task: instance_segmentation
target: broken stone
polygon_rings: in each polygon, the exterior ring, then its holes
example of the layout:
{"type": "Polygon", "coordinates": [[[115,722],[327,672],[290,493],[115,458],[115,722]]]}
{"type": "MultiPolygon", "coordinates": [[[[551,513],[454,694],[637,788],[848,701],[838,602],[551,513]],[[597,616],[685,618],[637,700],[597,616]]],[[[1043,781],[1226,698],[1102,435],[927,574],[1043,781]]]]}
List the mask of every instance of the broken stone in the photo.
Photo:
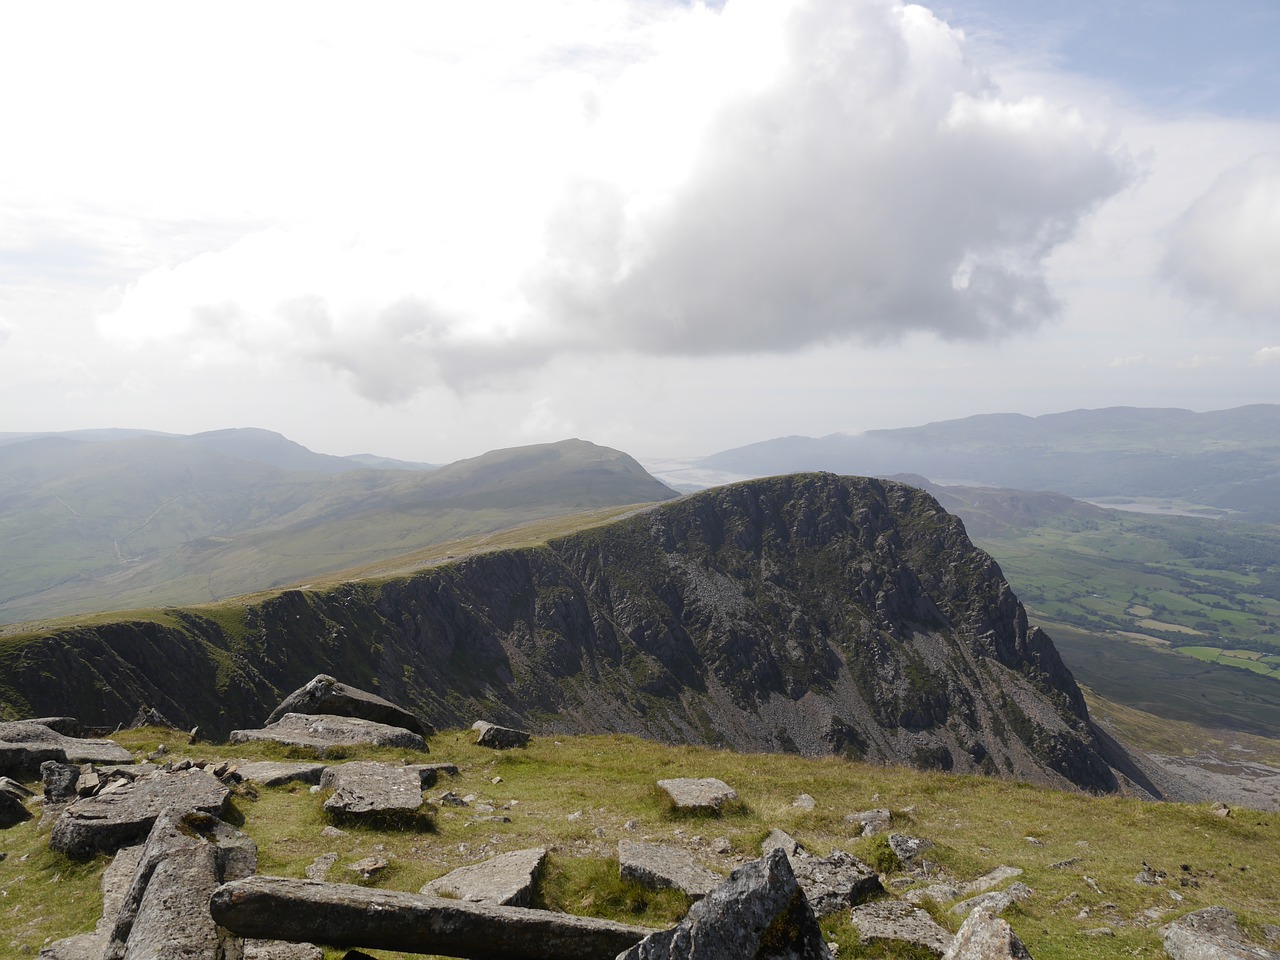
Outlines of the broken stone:
{"type": "Polygon", "coordinates": [[[44,795],[46,802],[55,803],[69,802],[77,798],[76,785],[81,772],[78,765],[49,760],[39,765],[44,787],[44,795]]]}
{"type": "Polygon", "coordinates": [[[127,750],[110,740],[94,740],[69,737],[45,725],[32,721],[0,721],[0,774],[16,778],[36,772],[46,760],[64,763],[130,763],[133,757],[127,750]]]}
{"type": "Polygon", "coordinates": [[[359,745],[387,746],[428,752],[426,744],[422,737],[403,728],[379,723],[359,718],[324,715],[287,714],[260,730],[235,730],[230,734],[230,743],[266,741],[314,749],[322,757],[329,747],[359,745]]]}
{"type": "MultiPolygon", "coordinates": [[[[459,774],[459,770],[456,764],[448,763],[438,763],[436,764],[411,764],[408,768],[417,772],[420,778],[421,789],[426,790],[435,786],[441,775],[448,775],[456,778],[459,774]]],[[[502,778],[495,778],[500,782],[502,778]]]]}
{"type": "Polygon", "coordinates": [[[452,898],[472,902],[521,907],[528,907],[531,903],[536,882],[546,860],[547,852],[545,848],[533,848],[505,853],[484,862],[459,868],[423,886],[419,892],[427,895],[452,898]]]}
{"type": "Polygon", "coordinates": [[[121,848],[104,870],[99,884],[103,900],[103,913],[92,932],[77,935],[49,944],[40,951],[40,960],[102,960],[109,943],[124,900],[129,891],[143,854],[145,844],[121,848]]]}
{"type": "Polygon", "coordinates": [[[944,955],[944,960],[1032,960],[1031,956],[1007,922],[979,908],[970,913],[956,935],[953,942],[944,955]]]}
{"type": "Polygon", "coordinates": [[[1252,944],[1238,924],[1235,913],[1225,907],[1215,906],[1192,912],[1160,928],[1166,953],[1174,960],[1280,960],[1280,953],[1252,944]]]}
{"type": "Polygon", "coordinates": [[[377,874],[382,872],[389,866],[389,862],[383,857],[366,857],[347,866],[349,872],[359,873],[363,879],[369,879],[377,874]]]}
{"type": "Polygon", "coordinates": [[[811,795],[805,794],[801,794],[793,801],[792,806],[805,811],[813,811],[816,807],[816,801],[811,795]]]}
{"type": "Polygon", "coordinates": [[[216,890],[208,904],[213,921],[239,936],[303,942],[319,942],[334,946],[470,957],[474,960],[558,960],[565,957],[615,957],[653,931],[614,922],[533,909],[492,905],[341,884],[318,883],[306,880],[256,876],[229,883],[216,890]]]}
{"type": "Polygon", "coordinates": [[[1216,817],[1227,818],[1231,816],[1231,809],[1224,803],[1216,801],[1210,809],[1210,813],[1216,817]]]}
{"type": "Polygon", "coordinates": [[[140,708],[130,724],[130,728],[151,727],[161,727],[169,729],[177,729],[176,725],[155,708],[144,705],[140,708]]]}
{"type": "Polygon", "coordinates": [[[851,907],[884,892],[878,876],[871,867],[844,851],[838,850],[824,858],[802,855],[791,857],[791,863],[795,876],[816,915],[821,918],[851,907]]]}
{"type": "Polygon", "coordinates": [[[228,789],[208,773],[197,769],[176,773],[156,773],[142,777],[111,793],[78,800],[63,808],[53,825],[50,840],[50,848],[76,859],[87,859],[101,852],[110,852],[145,840],[157,818],[165,812],[178,817],[190,811],[198,811],[218,816],[223,812],[229,795],[228,789]]]}
{"type": "Polygon", "coordinates": [[[326,765],[322,763],[310,762],[242,762],[237,763],[237,771],[243,779],[267,786],[279,786],[292,782],[314,785],[319,783],[326,765]]]}
{"type": "Polygon", "coordinates": [[[934,845],[932,841],[898,833],[889,833],[888,838],[889,846],[900,862],[905,866],[909,865],[919,854],[929,849],[934,845]]]}
{"type": "Polygon", "coordinates": [[[0,790],[0,828],[7,828],[30,819],[32,815],[20,798],[8,791],[0,790]]]}
{"type": "Polygon", "coordinates": [[[405,766],[369,761],[355,761],[325,768],[320,783],[321,789],[333,789],[333,794],[323,804],[327,812],[344,816],[373,815],[414,812],[422,806],[422,794],[419,774],[405,766]]]}
{"type": "Polygon", "coordinates": [[[76,782],[75,789],[77,796],[82,797],[90,796],[97,792],[102,784],[101,777],[91,769],[87,772],[81,773],[76,782]]]}
{"type": "Polygon", "coordinates": [[[34,796],[34,792],[29,789],[24,785],[8,777],[0,776],[0,791],[8,793],[20,800],[24,801],[34,796]]]}
{"type": "Polygon", "coordinates": [[[715,778],[679,778],[658,781],[657,786],[668,795],[679,812],[719,812],[728,804],[738,800],[737,792],[723,782],[715,778]]]}
{"type": "Polygon", "coordinates": [[[724,958],[752,958],[756,960],[828,960],[832,958],[813,913],[797,883],[785,853],[779,849],[738,869],[708,896],[696,903],[676,928],[653,934],[619,956],[616,960],[720,960],[724,958]]]}
{"type": "Polygon", "coordinates": [[[884,900],[854,906],[850,912],[850,920],[863,940],[897,940],[924,947],[937,954],[942,954],[951,945],[952,935],[938,924],[926,911],[903,902],[892,900],[884,900]]]}
{"type": "Polygon", "coordinates": [[[527,746],[531,736],[529,733],[493,724],[486,721],[480,720],[473,723],[472,730],[479,734],[475,744],[493,749],[509,749],[527,746]]]}
{"type": "Polygon", "coordinates": [[[957,915],[967,915],[975,910],[980,909],[995,915],[1001,914],[1016,902],[1021,902],[1033,895],[1032,889],[1020,882],[1015,882],[1007,890],[987,892],[953,905],[950,912],[957,915]]]}
{"type": "Polygon", "coordinates": [[[782,830],[774,828],[762,843],[762,855],[766,856],[775,849],[781,849],[790,858],[804,852],[803,846],[794,838],[782,830]]]}
{"type": "Polygon", "coordinates": [[[1167,876],[1165,871],[1151,867],[1147,862],[1142,861],[1142,869],[1134,878],[1134,883],[1138,885],[1153,886],[1157,886],[1163,883],[1167,876]]]}
{"type": "Polygon", "coordinates": [[[695,899],[705,897],[723,881],[722,877],[699,865],[688,852],[660,844],[623,840],[618,844],[621,879],[635,882],[649,889],[673,888],[695,899]]]}
{"type": "Polygon", "coordinates": [[[319,675],[286,697],[267,719],[266,726],[273,724],[289,714],[322,715],[355,718],[400,728],[423,737],[434,734],[434,729],[410,711],[378,695],[342,683],[328,675],[319,675]]]}
{"type": "Polygon", "coordinates": [[[871,836],[890,832],[892,819],[890,811],[886,809],[875,809],[848,814],[844,818],[845,823],[858,823],[862,824],[861,836],[871,836]]]}
{"type": "Polygon", "coordinates": [[[243,960],[323,960],[324,952],[319,946],[309,943],[292,943],[281,941],[254,939],[244,940],[243,960]]]}

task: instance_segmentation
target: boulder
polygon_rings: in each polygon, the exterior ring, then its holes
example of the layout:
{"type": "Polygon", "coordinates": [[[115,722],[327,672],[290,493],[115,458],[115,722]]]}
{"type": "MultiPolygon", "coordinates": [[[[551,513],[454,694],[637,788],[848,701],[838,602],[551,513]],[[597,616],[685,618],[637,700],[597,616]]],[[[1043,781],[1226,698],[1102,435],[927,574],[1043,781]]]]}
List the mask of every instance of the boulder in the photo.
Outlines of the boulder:
{"type": "Polygon", "coordinates": [[[737,792],[720,780],[713,778],[677,778],[657,781],[657,786],[668,795],[679,812],[707,812],[718,813],[727,805],[738,800],[737,792]]]}
{"type": "Polygon", "coordinates": [[[544,847],[508,852],[483,862],[459,868],[423,886],[419,892],[427,895],[452,898],[470,902],[522,907],[530,907],[536,882],[546,860],[547,851],[544,847]]]}
{"type": "Polygon", "coordinates": [[[862,825],[861,836],[870,836],[890,832],[892,819],[891,812],[886,809],[875,809],[848,814],[844,818],[845,823],[858,823],[862,825]]]}
{"type": "Polygon", "coordinates": [[[892,900],[883,900],[853,907],[850,912],[850,921],[858,931],[862,940],[896,940],[918,945],[940,955],[946,951],[952,942],[952,935],[935,921],[926,911],[903,902],[892,900]]]}
{"type": "Polygon", "coordinates": [[[327,766],[323,763],[311,762],[275,762],[271,761],[251,762],[240,761],[236,763],[237,771],[244,780],[250,781],[266,786],[279,786],[292,782],[316,785],[320,783],[321,776],[327,766]]]}
{"type": "Polygon", "coordinates": [[[672,930],[652,934],[620,956],[616,960],[726,960],[730,958],[751,958],[755,960],[830,960],[831,956],[810,906],[794,877],[786,855],[779,849],[736,870],[719,887],[692,907],[684,920],[672,930]]]}
{"type": "Polygon", "coordinates": [[[111,792],[78,800],[66,806],[54,822],[50,838],[50,847],[75,859],[88,859],[103,851],[108,853],[145,840],[157,818],[166,812],[178,817],[188,812],[197,811],[219,816],[224,809],[229,795],[229,789],[210,774],[199,768],[173,773],[158,772],[141,777],[111,792]]]}
{"type": "Polygon", "coordinates": [[[429,752],[423,737],[402,728],[359,718],[326,715],[287,714],[260,730],[233,730],[229,738],[232,743],[268,741],[314,749],[322,757],[329,747],[359,745],[387,746],[429,752]]]}
{"type": "Polygon", "coordinates": [[[821,858],[800,854],[790,858],[793,871],[815,914],[821,918],[851,907],[884,892],[876,871],[863,862],[844,851],[837,850],[828,856],[821,858]]]}
{"type": "Polygon", "coordinates": [[[170,729],[177,729],[176,725],[155,708],[145,705],[140,707],[130,724],[130,728],[151,727],[158,727],[170,729]]]}
{"type": "Polygon", "coordinates": [[[40,771],[43,783],[43,792],[46,802],[51,803],[69,802],[77,798],[76,786],[81,773],[79,765],[52,760],[47,760],[40,764],[40,771]]]}
{"type": "Polygon", "coordinates": [[[84,729],[78,718],[68,717],[42,717],[19,722],[33,723],[44,726],[68,737],[79,738],[83,737],[84,729]]]}
{"type": "Polygon", "coordinates": [[[887,836],[890,848],[904,866],[910,865],[917,856],[933,846],[932,841],[898,833],[891,833],[887,836]]]}
{"type": "Polygon", "coordinates": [[[148,837],[133,881],[121,905],[103,960],[145,957],[149,960],[189,960],[237,955],[241,946],[214,922],[207,910],[201,908],[221,882],[250,876],[256,869],[256,846],[249,838],[221,820],[206,813],[190,812],[176,815],[166,811],[157,818],[148,837]]]}
{"type": "Polygon", "coordinates": [[[1238,923],[1234,912],[1224,907],[1216,906],[1194,911],[1160,928],[1166,953],[1174,960],[1280,960],[1280,953],[1252,944],[1238,923]]]}
{"type": "Polygon", "coordinates": [[[766,856],[775,849],[780,849],[790,858],[803,853],[804,849],[800,843],[784,831],[774,827],[762,843],[761,848],[762,855],[766,856]]]}
{"type": "Polygon", "coordinates": [[[407,767],[417,772],[420,778],[421,787],[424,791],[436,785],[441,775],[448,775],[456,778],[459,774],[459,769],[455,763],[437,763],[435,764],[412,764],[407,767]]]}
{"type": "Polygon", "coordinates": [[[103,905],[102,915],[92,932],[77,935],[57,941],[44,947],[39,954],[41,960],[102,960],[106,951],[124,900],[129,891],[143,854],[145,844],[120,849],[104,870],[100,883],[103,905]]]}
{"type": "Polygon", "coordinates": [[[0,790],[0,828],[7,828],[30,819],[32,815],[20,798],[13,793],[5,790],[0,790]]]}
{"type": "Polygon", "coordinates": [[[673,888],[695,899],[707,896],[723,881],[723,877],[699,865],[687,851],[655,843],[621,840],[618,845],[621,879],[635,882],[649,889],[673,888]]]}
{"type": "Polygon", "coordinates": [[[970,913],[956,935],[950,947],[944,955],[944,960],[1032,960],[1030,954],[1006,921],[994,916],[982,908],[977,908],[970,913]]]}
{"type": "Polygon", "coordinates": [[[638,942],[653,931],[618,923],[540,910],[469,902],[394,891],[285,878],[256,876],[229,883],[216,890],[208,904],[214,922],[239,936],[302,942],[319,942],[333,946],[458,956],[482,960],[561,960],[565,957],[611,958],[638,942]]]}
{"type": "Polygon", "coordinates": [[[337,852],[329,852],[316,857],[311,864],[306,867],[304,871],[307,878],[313,880],[322,881],[326,879],[329,871],[339,859],[337,852]]]}
{"type": "Polygon", "coordinates": [[[5,776],[0,776],[0,792],[5,792],[23,801],[29,799],[35,795],[33,791],[27,788],[24,784],[5,776]]]}
{"type": "Polygon", "coordinates": [[[325,768],[320,780],[320,789],[332,789],[333,793],[324,803],[324,811],[343,816],[383,815],[417,811],[423,803],[420,775],[404,765],[367,761],[355,761],[325,768]]]}
{"type": "Polygon", "coordinates": [[[410,711],[374,694],[342,683],[328,675],[319,675],[286,697],[266,720],[266,726],[275,723],[288,714],[323,715],[357,718],[404,729],[420,736],[430,736],[436,731],[410,711]]]}
{"type": "Polygon", "coordinates": [[[133,759],[129,751],[110,740],[94,740],[69,737],[48,726],[32,721],[0,722],[0,775],[16,777],[36,772],[45,761],[51,760],[66,763],[129,763],[133,759]]]}
{"type": "Polygon", "coordinates": [[[966,916],[979,909],[997,916],[1005,911],[1015,902],[1021,902],[1033,895],[1033,890],[1021,882],[1014,882],[1007,890],[986,892],[960,902],[950,908],[952,913],[961,916],[966,916]]]}
{"type": "Polygon", "coordinates": [[[513,729],[497,725],[481,720],[473,723],[472,730],[479,733],[475,744],[493,749],[508,749],[526,747],[531,737],[528,732],[513,729]]]}

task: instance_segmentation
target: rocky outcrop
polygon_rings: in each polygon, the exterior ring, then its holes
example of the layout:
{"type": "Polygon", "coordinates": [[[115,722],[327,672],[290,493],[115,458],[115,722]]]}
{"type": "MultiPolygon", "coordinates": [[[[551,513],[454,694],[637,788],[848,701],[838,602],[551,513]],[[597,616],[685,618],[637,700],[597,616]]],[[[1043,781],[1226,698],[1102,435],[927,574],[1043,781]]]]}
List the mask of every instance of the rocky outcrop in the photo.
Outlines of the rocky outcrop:
{"type": "Polygon", "coordinates": [[[423,737],[433,734],[434,729],[408,710],[380,696],[340,682],[333,677],[321,674],[285,698],[267,718],[267,726],[289,714],[327,715],[359,718],[390,726],[400,727],[423,737]]]}
{"type": "Polygon", "coordinates": [[[15,713],[79,711],[90,724],[126,721],[138,702],[154,703],[177,723],[222,731],[248,726],[319,670],[405,706],[440,726],[462,726],[478,715],[534,734],[623,731],[669,742],[698,742],[739,749],[828,754],[962,772],[975,771],[1104,791],[1118,788],[1088,719],[1083,697],[1046,634],[1032,627],[995,561],[972,546],[961,524],[921,490],[888,481],[810,474],[746,482],[704,492],[537,547],[472,556],[402,579],[347,584],[327,591],[289,591],[215,620],[196,610],[173,613],[177,626],[121,622],[25,637],[22,657],[5,660],[0,690],[22,691],[15,713]]]}
{"type": "Polygon", "coordinates": [[[131,763],[133,758],[129,752],[112,741],[87,739],[68,736],[37,721],[0,722],[0,775],[17,776],[28,774],[40,769],[42,763],[49,761],[68,763],[131,763]]]}
{"type": "Polygon", "coordinates": [[[1185,915],[1161,928],[1165,951],[1172,960],[1280,960],[1280,953],[1251,943],[1248,937],[1240,927],[1233,911],[1223,907],[1208,907],[1185,915]]]}
{"type": "Polygon", "coordinates": [[[257,741],[272,741],[291,746],[309,747],[323,756],[330,747],[339,746],[368,745],[397,747],[428,752],[424,738],[401,727],[392,726],[358,718],[323,715],[286,714],[278,720],[261,729],[232,730],[230,741],[234,743],[257,741]]]}

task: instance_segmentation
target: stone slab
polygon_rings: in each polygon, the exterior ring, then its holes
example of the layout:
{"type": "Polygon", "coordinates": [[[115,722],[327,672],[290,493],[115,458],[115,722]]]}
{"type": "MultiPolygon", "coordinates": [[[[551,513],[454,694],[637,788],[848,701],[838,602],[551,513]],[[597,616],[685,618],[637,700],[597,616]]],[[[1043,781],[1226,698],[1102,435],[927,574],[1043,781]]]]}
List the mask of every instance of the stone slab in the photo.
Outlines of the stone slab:
{"type": "Polygon", "coordinates": [[[910,904],[894,900],[883,900],[853,907],[850,912],[850,921],[858,931],[862,940],[898,940],[924,947],[937,954],[941,955],[951,946],[952,934],[939,925],[927,912],[910,904]]]}
{"type": "Polygon", "coordinates": [[[876,871],[868,865],[845,851],[837,850],[828,856],[820,858],[801,854],[790,858],[793,871],[815,914],[822,918],[861,903],[884,892],[876,871]]]}
{"type": "Polygon", "coordinates": [[[404,765],[367,761],[354,761],[326,767],[320,781],[320,789],[332,789],[333,793],[324,803],[324,809],[329,812],[349,816],[372,815],[411,812],[419,809],[423,802],[420,775],[404,765]]]}
{"type": "Polygon", "coordinates": [[[39,956],[42,960],[103,960],[122,905],[131,886],[141,860],[145,845],[140,844],[120,849],[104,871],[99,885],[103,900],[103,912],[93,931],[56,941],[41,949],[39,956]]]}
{"type": "Polygon", "coordinates": [[[242,778],[265,786],[279,786],[294,782],[312,785],[318,785],[327,764],[311,762],[236,761],[236,769],[242,778]]]}
{"type": "Polygon", "coordinates": [[[668,795],[678,810],[689,812],[698,811],[718,812],[728,804],[737,800],[738,796],[735,790],[717,778],[677,778],[657,781],[658,787],[668,795]]]}
{"type": "Polygon", "coordinates": [[[649,889],[676,889],[696,899],[707,896],[722,883],[724,878],[697,863],[691,854],[686,851],[665,845],[624,839],[619,842],[618,849],[621,879],[635,882],[649,889]]]}
{"type": "Polygon", "coordinates": [[[532,736],[527,732],[506,727],[481,720],[475,722],[472,727],[473,731],[477,732],[478,736],[475,742],[478,745],[493,749],[509,749],[526,747],[532,736]]]}
{"type": "Polygon", "coordinates": [[[112,741],[69,737],[51,728],[32,721],[0,721],[0,775],[18,777],[38,771],[42,763],[49,760],[65,763],[130,763],[133,758],[129,751],[112,741]]]}
{"type": "Polygon", "coordinates": [[[266,725],[274,724],[288,714],[326,715],[351,717],[402,728],[420,736],[430,736],[435,730],[409,710],[378,695],[343,683],[330,676],[321,674],[287,696],[267,718],[266,725]]]}
{"type": "Polygon", "coordinates": [[[401,728],[358,718],[322,715],[286,714],[277,721],[261,729],[232,731],[229,740],[233,743],[265,741],[314,749],[322,757],[329,747],[362,745],[387,746],[428,752],[426,742],[421,736],[401,728]]]}
{"type": "Polygon", "coordinates": [[[470,902],[526,907],[531,904],[536,882],[546,860],[547,851],[544,847],[508,852],[483,862],[459,868],[423,886],[419,892],[427,895],[453,898],[470,902]]]}

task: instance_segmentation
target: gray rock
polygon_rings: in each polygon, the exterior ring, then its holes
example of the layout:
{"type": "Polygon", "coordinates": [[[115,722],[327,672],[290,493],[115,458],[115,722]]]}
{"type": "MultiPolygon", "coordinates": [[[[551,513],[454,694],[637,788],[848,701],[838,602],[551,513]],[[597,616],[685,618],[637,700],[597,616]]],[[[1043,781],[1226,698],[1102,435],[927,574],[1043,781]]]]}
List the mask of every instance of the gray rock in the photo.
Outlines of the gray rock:
{"type": "Polygon", "coordinates": [[[932,841],[898,833],[891,833],[887,836],[890,848],[904,866],[909,865],[920,854],[933,846],[932,841]]]}
{"type": "Polygon", "coordinates": [[[29,789],[23,784],[16,781],[8,777],[0,776],[0,792],[5,792],[22,801],[29,799],[35,795],[34,792],[29,789]]]}
{"type": "Polygon", "coordinates": [[[472,902],[521,907],[530,907],[536,882],[546,860],[547,852],[546,848],[534,848],[508,852],[483,862],[459,868],[423,886],[419,892],[427,895],[452,898],[472,902]]]}
{"type": "Polygon", "coordinates": [[[363,858],[347,866],[347,871],[360,874],[363,879],[368,879],[386,870],[389,865],[389,861],[382,857],[373,856],[363,858]]]}
{"type": "Polygon", "coordinates": [[[904,902],[892,900],[883,900],[853,907],[850,912],[850,921],[858,931],[862,940],[897,940],[921,946],[940,955],[950,947],[953,938],[950,932],[939,926],[927,912],[904,902]]]}
{"type": "Polygon", "coordinates": [[[774,828],[762,843],[761,848],[762,855],[766,856],[775,849],[780,849],[790,858],[804,852],[803,846],[794,838],[782,830],[774,828]]]}
{"type": "Polygon", "coordinates": [[[76,859],[87,859],[101,852],[110,852],[145,840],[157,818],[166,811],[176,817],[193,810],[218,816],[222,813],[229,795],[228,788],[207,772],[196,768],[176,773],[155,773],[140,778],[114,791],[75,801],[64,808],[53,824],[49,847],[76,859]]]}
{"type": "Polygon", "coordinates": [[[732,958],[751,958],[755,960],[830,960],[831,955],[808,903],[797,883],[785,853],[779,849],[734,871],[715,891],[694,905],[681,923],[671,930],[653,934],[621,955],[616,960],[728,960],[732,958]]]}
{"type": "Polygon", "coordinates": [[[423,800],[419,774],[403,765],[366,761],[355,761],[325,768],[320,783],[321,789],[333,789],[333,794],[323,804],[327,812],[343,816],[377,815],[414,812],[421,807],[423,800]]]}
{"type": "Polygon", "coordinates": [[[53,760],[47,760],[41,763],[40,768],[44,789],[45,802],[56,803],[69,802],[77,798],[76,785],[81,772],[79,765],[53,760]]]}
{"type": "Polygon", "coordinates": [[[475,960],[561,960],[566,957],[614,957],[652,932],[648,929],[547,911],[438,898],[417,894],[303,880],[257,876],[229,883],[216,890],[208,904],[214,922],[239,936],[301,942],[319,942],[333,946],[469,957],[475,960]]]}
{"type": "Polygon", "coordinates": [[[244,941],[243,950],[243,960],[323,960],[324,952],[319,946],[309,943],[293,943],[281,941],[249,939],[244,941]]]}
{"type": "Polygon", "coordinates": [[[926,899],[931,900],[939,904],[951,901],[961,896],[962,891],[955,885],[943,883],[936,883],[922,888],[909,890],[902,896],[905,901],[918,905],[926,899]]]}
{"type": "Polygon", "coordinates": [[[13,826],[26,820],[31,819],[32,815],[20,798],[8,791],[0,790],[0,828],[5,828],[13,826]]]}
{"type": "Polygon", "coordinates": [[[133,755],[111,740],[94,740],[69,737],[51,728],[32,721],[0,722],[0,775],[19,777],[39,770],[43,762],[52,760],[64,763],[129,763],[133,755]]]}
{"type": "Polygon", "coordinates": [[[441,775],[456,777],[460,774],[456,764],[448,763],[436,763],[434,764],[412,764],[407,766],[418,773],[421,785],[421,789],[426,790],[435,786],[441,775]]]}
{"type": "Polygon", "coordinates": [[[158,727],[170,729],[177,729],[176,725],[155,708],[145,705],[140,707],[130,724],[130,728],[151,727],[158,727]]]}
{"type": "Polygon", "coordinates": [[[311,762],[273,762],[269,761],[253,762],[237,761],[237,771],[243,779],[267,786],[278,786],[293,782],[315,785],[319,783],[326,764],[311,762]]]}
{"type": "Polygon", "coordinates": [[[976,894],[990,890],[1007,880],[1023,875],[1023,869],[1015,867],[1002,865],[981,876],[960,885],[960,892],[964,894],[976,894]]]}
{"type": "Polygon", "coordinates": [[[428,752],[426,744],[421,736],[401,728],[358,718],[323,715],[287,714],[260,730],[233,730],[229,738],[232,743],[259,741],[275,742],[314,749],[322,757],[329,747],[359,745],[387,746],[428,752]]]}
{"type": "Polygon", "coordinates": [[[42,717],[19,722],[34,723],[48,728],[69,737],[76,738],[83,738],[83,726],[77,718],[69,717],[42,717]]]}
{"type": "Polygon", "coordinates": [[[340,856],[335,852],[329,852],[316,857],[311,864],[306,867],[304,872],[307,879],[319,881],[325,880],[329,871],[338,860],[340,856]]]}
{"type": "Polygon", "coordinates": [[[1226,908],[1215,906],[1192,912],[1160,928],[1166,953],[1174,960],[1280,960],[1280,954],[1251,943],[1237,922],[1234,912],[1226,908]]]}
{"type": "Polygon", "coordinates": [[[728,804],[738,800],[737,792],[720,780],[713,778],[678,778],[657,781],[658,787],[668,795],[678,810],[684,812],[719,812],[728,804]]]}
{"type": "Polygon", "coordinates": [[[124,900],[131,887],[145,848],[144,844],[121,848],[104,871],[99,885],[103,900],[103,911],[94,931],[59,940],[43,948],[39,955],[42,960],[102,960],[107,949],[124,900]]]}
{"type": "Polygon", "coordinates": [[[189,960],[237,955],[241,946],[213,921],[207,910],[193,908],[206,902],[221,882],[251,875],[256,869],[256,848],[253,841],[215,816],[193,812],[177,815],[161,813],[150,832],[132,883],[123,900],[104,959],[145,958],[152,960],[189,960]]]}
{"type": "Polygon", "coordinates": [[[1033,895],[1034,890],[1019,882],[1014,882],[1007,890],[986,892],[960,902],[950,908],[952,913],[961,916],[967,916],[975,910],[981,909],[993,915],[999,915],[1009,908],[1014,902],[1021,902],[1033,895]]]}
{"type": "Polygon", "coordinates": [[[862,827],[861,836],[871,836],[890,832],[892,819],[891,812],[886,809],[875,809],[848,814],[844,818],[845,823],[860,823],[862,827]]]}
{"type": "Polygon", "coordinates": [[[952,944],[944,955],[944,960],[1032,960],[1031,956],[1007,922],[979,908],[971,912],[956,935],[952,944]]]}
{"type": "Polygon", "coordinates": [[[836,851],[824,858],[802,855],[792,856],[791,863],[795,876],[816,915],[821,918],[851,907],[884,892],[878,876],[871,867],[844,851],[836,851]]]}
{"type": "Polygon", "coordinates": [[[723,877],[699,865],[687,851],[655,843],[621,840],[618,845],[621,879],[635,882],[649,889],[676,889],[695,899],[707,896],[723,881],[723,877]]]}
{"type": "Polygon", "coordinates": [[[357,718],[401,728],[422,736],[430,736],[435,732],[431,725],[424,722],[412,712],[377,695],[342,683],[327,675],[319,675],[286,697],[267,719],[266,725],[274,724],[288,714],[323,715],[357,718]]]}
{"type": "Polygon", "coordinates": [[[805,794],[801,794],[793,801],[792,806],[801,810],[808,811],[813,811],[816,807],[816,801],[811,795],[805,794]]]}
{"type": "Polygon", "coordinates": [[[526,747],[531,737],[530,733],[497,725],[481,720],[473,723],[472,730],[478,733],[476,744],[493,749],[506,749],[526,747]]]}

